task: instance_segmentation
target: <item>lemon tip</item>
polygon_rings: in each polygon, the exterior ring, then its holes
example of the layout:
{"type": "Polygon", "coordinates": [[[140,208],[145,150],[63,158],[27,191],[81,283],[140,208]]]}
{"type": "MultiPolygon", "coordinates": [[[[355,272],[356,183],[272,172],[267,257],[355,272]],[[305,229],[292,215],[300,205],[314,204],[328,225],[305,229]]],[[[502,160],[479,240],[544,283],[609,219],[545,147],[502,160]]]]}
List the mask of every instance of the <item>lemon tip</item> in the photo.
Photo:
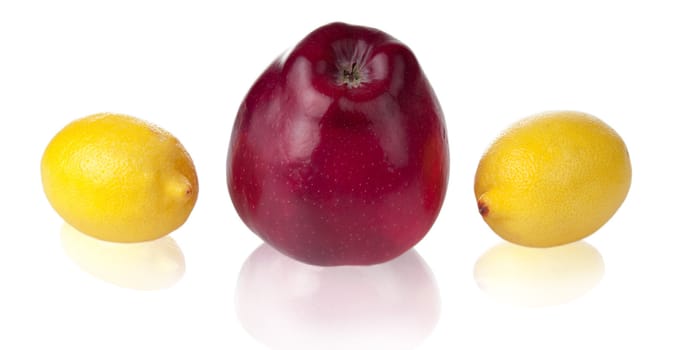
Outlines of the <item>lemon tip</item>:
{"type": "Polygon", "coordinates": [[[483,217],[487,217],[487,214],[488,216],[490,210],[488,205],[481,199],[480,198],[477,202],[478,209],[481,216],[483,217]]]}

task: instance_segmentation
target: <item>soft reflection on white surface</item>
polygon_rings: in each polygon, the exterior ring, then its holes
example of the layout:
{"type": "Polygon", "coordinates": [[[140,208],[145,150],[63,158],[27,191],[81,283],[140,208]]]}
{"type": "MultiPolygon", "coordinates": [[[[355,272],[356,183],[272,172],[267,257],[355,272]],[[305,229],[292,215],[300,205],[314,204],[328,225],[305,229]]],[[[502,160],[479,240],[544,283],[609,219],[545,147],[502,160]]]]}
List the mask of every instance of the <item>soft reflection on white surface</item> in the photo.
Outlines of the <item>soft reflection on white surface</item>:
{"type": "Polygon", "coordinates": [[[61,240],[64,251],[81,269],[102,280],[122,287],[140,290],[156,290],[170,287],[182,278],[185,271],[185,263],[183,253],[173,239],[168,236],[153,241],[137,243],[118,243],[103,241],[84,234],[71,226],[65,223],[61,231],[61,240]]]}
{"type": "Polygon", "coordinates": [[[301,263],[281,254],[269,246],[264,244],[254,251],[243,265],[237,285],[236,298],[236,309],[241,323],[251,335],[272,349],[331,349],[391,349],[395,350],[416,348],[432,331],[438,320],[440,312],[440,299],[437,287],[431,271],[414,249],[387,263],[371,266],[320,267],[301,263]]]}
{"type": "Polygon", "coordinates": [[[552,248],[530,248],[504,242],[493,247],[482,255],[475,265],[474,277],[483,292],[497,300],[511,304],[534,307],[556,305],[568,302],[581,296],[597,285],[604,275],[604,263],[601,254],[591,245],[583,241],[552,248]]]}

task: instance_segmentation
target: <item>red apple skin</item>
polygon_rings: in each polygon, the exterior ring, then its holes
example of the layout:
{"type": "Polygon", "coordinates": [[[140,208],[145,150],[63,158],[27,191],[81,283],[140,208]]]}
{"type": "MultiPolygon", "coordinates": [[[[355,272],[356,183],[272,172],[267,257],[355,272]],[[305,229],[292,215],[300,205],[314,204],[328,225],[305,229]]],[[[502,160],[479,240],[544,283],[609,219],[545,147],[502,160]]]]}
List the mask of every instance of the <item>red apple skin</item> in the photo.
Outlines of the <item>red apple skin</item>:
{"type": "Polygon", "coordinates": [[[305,263],[324,266],[343,265],[369,265],[385,262],[406,252],[423,238],[436,220],[445,197],[449,168],[448,143],[444,118],[438,101],[415,56],[407,46],[378,29],[333,22],[310,33],[288,53],[274,61],[253,85],[240,106],[233,128],[227,158],[227,180],[230,196],[239,216],[252,231],[280,252],[305,263]]]}

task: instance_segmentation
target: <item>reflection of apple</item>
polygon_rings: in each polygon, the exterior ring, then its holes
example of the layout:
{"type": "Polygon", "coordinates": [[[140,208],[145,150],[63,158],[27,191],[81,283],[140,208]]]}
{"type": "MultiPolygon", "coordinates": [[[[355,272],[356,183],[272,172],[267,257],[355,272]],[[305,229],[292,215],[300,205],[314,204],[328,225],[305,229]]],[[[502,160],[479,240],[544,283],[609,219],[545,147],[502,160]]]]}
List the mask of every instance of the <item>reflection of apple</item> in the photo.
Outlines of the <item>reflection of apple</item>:
{"type": "Polygon", "coordinates": [[[66,255],[72,259],[81,269],[102,280],[122,287],[140,290],[155,290],[171,287],[182,277],[185,271],[185,260],[182,252],[176,243],[169,235],[156,240],[136,243],[123,243],[103,241],[85,234],[65,223],[62,228],[61,235],[61,243],[66,255]]]}
{"type": "Polygon", "coordinates": [[[353,266],[323,267],[304,264],[282,255],[267,245],[262,245],[246,260],[241,271],[236,292],[236,305],[238,316],[245,329],[257,339],[273,349],[295,349],[299,350],[316,349],[374,349],[413,349],[430,334],[439,317],[440,298],[430,269],[413,249],[388,263],[363,267],[353,266]]]}
{"type": "Polygon", "coordinates": [[[408,47],[384,32],[371,28],[334,23],[313,31],[285,56],[273,62],[252,86],[240,107],[233,128],[227,159],[227,178],[230,195],[237,212],[250,229],[278,250],[300,261],[318,265],[367,265],[388,261],[408,250],[424,237],[437,217],[445,195],[448,173],[448,147],[444,120],[438,101],[416,58],[408,47]]]}
{"type": "Polygon", "coordinates": [[[504,242],[493,247],[480,257],[475,266],[474,273],[477,284],[485,293],[496,299],[506,303],[524,306],[547,306],[565,303],[580,297],[598,284],[604,273],[604,264],[601,254],[591,245],[583,241],[549,248],[536,248],[526,247],[504,242]]]}

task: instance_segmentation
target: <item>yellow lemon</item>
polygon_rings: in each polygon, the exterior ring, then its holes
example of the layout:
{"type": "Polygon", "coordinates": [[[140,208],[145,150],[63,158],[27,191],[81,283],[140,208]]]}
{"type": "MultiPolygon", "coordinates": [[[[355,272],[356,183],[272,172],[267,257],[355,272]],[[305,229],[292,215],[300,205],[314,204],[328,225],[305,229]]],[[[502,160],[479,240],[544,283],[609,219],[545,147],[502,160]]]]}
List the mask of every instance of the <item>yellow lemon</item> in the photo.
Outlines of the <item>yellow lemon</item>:
{"type": "Polygon", "coordinates": [[[583,239],[596,231],[610,219],[626,198],[631,182],[631,165],[627,148],[621,137],[607,124],[592,115],[573,111],[558,111],[545,113],[526,118],[509,128],[493,143],[480,160],[475,177],[475,193],[481,215],[494,232],[506,240],[525,246],[546,247],[561,245],[583,239]]]}
{"type": "Polygon", "coordinates": [[[41,172],[44,191],[51,205],[64,220],[79,231],[100,239],[117,242],[138,242],[156,239],[166,235],[178,228],[186,221],[196,202],[198,193],[198,180],[193,162],[186,150],[176,138],[165,130],[142,120],[126,115],[104,113],[93,115],[73,121],[56,134],[46,148],[41,161],[41,172]]]}

